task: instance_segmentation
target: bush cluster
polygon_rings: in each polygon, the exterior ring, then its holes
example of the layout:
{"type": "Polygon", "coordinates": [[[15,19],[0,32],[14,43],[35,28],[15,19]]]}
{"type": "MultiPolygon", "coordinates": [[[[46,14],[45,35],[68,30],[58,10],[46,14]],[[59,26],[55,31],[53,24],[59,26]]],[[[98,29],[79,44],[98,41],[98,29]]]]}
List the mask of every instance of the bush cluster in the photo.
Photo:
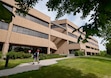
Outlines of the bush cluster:
{"type": "Polygon", "coordinates": [[[57,58],[66,57],[66,55],[53,54],[40,54],[40,60],[46,59],[57,58]]]}
{"type": "Polygon", "coordinates": [[[85,55],[83,51],[77,50],[79,51],[75,51],[75,56],[84,56],[85,55]]]}
{"type": "MultiPolygon", "coordinates": [[[[22,52],[8,52],[8,54],[6,55],[8,55],[10,59],[20,59],[29,58],[33,55],[28,53],[22,52]]],[[[46,59],[57,58],[66,57],[68,55],[64,55],[54,54],[40,54],[40,60],[46,59]]],[[[2,56],[2,52],[0,52],[0,59],[2,56]]]]}
{"type": "Polygon", "coordinates": [[[107,54],[107,52],[105,51],[99,51],[101,52],[97,55],[100,56],[107,57],[111,58],[111,55],[107,54]]]}
{"type": "Polygon", "coordinates": [[[10,59],[20,59],[27,58],[31,57],[31,54],[22,52],[10,52],[6,55],[8,55],[10,59]]]}
{"type": "Polygon", "coordinates": [[[100,51],[99,56],[107,56],[107,53],[104,51],[100,51]]]}

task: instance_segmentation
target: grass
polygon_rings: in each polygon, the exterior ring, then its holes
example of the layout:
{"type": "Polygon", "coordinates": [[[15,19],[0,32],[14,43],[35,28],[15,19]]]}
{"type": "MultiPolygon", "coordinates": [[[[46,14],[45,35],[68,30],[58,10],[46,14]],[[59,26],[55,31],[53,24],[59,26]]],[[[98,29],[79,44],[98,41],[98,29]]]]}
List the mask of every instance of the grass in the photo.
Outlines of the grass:
{"type": "MultiPolygon", "coordinates": [[[[9,63],[7,68],[11,68],[16,66],[22,63],[32,62],[33,60],[33,58],[27,58],[29,59],[26,58],[24,59],[14,59],[16,60],[12,59],[14,60],[10,59],[9,62],[9,63]]],[[[40,54],[40,60],[48,59],[55,58],[59,58],[66,57],[66,55],[52,54],[48,55],[50,54],[40,54]]],[[[0,70],[3,69],[5,69],[5,66],[4,68],[5,64],[5,60],[1,60],[0,58],[0,70]]]]}
{"type": "MultiPolygon", "coordinates": [[[[34,60],[30,58],[27,59],[21,59],[11,60],[10,58],[8,65],[7,69],[8,68],[12,68],[22,63],[32,62],[34,60]]],[[[5,66],[5,60],[0,60],[0,70],[5,69],[4,64],[5,66]]]]}
{"type": "MultiPolygon", "coordinates": [[[[59,61],[59,63],[57,63],[57,64],[45,67],[41,67],[40,70],[38,70],[27,72],[14,75],[9,76],[6,78],[111,78],[111,59],[110,59],[103,57],[81,57],[77,58],[73,58],[59,61]]],[[[2,78],[4,78],[3,76],[2,78]]]]}

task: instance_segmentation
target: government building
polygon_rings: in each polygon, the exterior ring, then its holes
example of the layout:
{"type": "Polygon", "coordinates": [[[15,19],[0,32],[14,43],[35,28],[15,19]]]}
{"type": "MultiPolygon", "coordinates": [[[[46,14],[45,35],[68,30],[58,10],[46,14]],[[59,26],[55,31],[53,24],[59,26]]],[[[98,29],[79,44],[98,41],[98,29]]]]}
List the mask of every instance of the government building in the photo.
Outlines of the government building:
{"type": "Polygon", "coordinates": [[[80,50],[84,52],[86,56],[87,55],[95,55],[99,53],[99,49],[98,42],[97,40],[90,36],[90,38],[87,43],[81,43],[83,42],[77,43],[77,41],[79,36],[81,35],[84,37],[85,35],[86,34],[80,31],[77,31],[73,33],[72,32],[73,30],[78,28],[75,24],[70,21],[66,19],[61,20],[51,21],[50,17],[34,9],[30,9],[27,15],[25,17],[23,14],[19,14],[14,11],[17,10],[17,6],[15,4],[14,0],[1,0],[3,3],[4,7],[5,7],[12,12],[16,16],[14,17],[13,18],[11,23],[9,23],[9,24],[2,21],[0,21],[0,51],[4,54],[2,55],[6,55],[8,51],[13,51],[19,48],[19,50],[29,49],[33,50],[37,48],[41,48],[42,49],[42,53],[51,54],[51,53],[58,54],[74,54],[75,51],[80,50]]]}

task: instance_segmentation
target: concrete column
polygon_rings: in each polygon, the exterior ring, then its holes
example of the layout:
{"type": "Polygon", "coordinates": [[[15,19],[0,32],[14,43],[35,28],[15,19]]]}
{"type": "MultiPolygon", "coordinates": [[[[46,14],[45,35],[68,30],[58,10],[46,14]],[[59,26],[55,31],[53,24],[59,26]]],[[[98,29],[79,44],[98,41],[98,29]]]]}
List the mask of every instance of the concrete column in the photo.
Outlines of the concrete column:
{"type": "Polygon", "coordinates": [[[92,52],[90,52],[91,57],[92,56],[92,52]]]}
{"type": "Polygon", "coordinates": [[[47,50],[47,54],[50,54],[50,47],[48,47],[47,50]]]}
{"type": "MultiPolygon", "coordinates": [[[[4,58],[5,57],[8,51],[9,48],[9,41],[10,41],[11,33],[12,32],[12,28],[13,28],[13,19],[12,19],[12,22],[9,24],[8,32],[7,33],[6,39],[3,45],[2,52],[4,58]]],[[[13,8],[13,14],[15,10],[15,8],[13,8]]],[[[14,17],[13,17],[14,18],[14,17]]]]}
{"type": "Polygon", "coordinates": [[[7,53],[9,48],[9,43],[5,43],[3,44],[2,53],[2,54],[4,58],[7,53]]]}
{"type": "Polygon", "coordinates": [[[47,54],[50,54],[50,42],[51,36],[50,38],[51,34],[50,36],[51,32],[51,23],[49,23],[49,28],[50,30],[48,42],[47,54]]]}
{"type": "Polygon", "coordinates": [[[85,56],[87,56],[87,52],[85,50],[85,56]]]}

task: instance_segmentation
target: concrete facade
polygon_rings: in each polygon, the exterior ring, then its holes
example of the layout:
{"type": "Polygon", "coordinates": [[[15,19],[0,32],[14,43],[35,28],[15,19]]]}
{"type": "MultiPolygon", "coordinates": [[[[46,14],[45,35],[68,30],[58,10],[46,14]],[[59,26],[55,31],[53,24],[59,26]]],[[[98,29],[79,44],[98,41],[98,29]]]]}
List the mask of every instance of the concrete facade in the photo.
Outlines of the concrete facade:
{"type": "Polygon", "coordinates": [[[14,48],[18,46],[20,47],[37,48],[39,47],[43,49],[43,53],[47,53],[48,54],[52,53],[63,54],[70,54],[76,50],[82,50],[84,51],[86,55],[90,55],[99,53],[99,49],[97,40],[92,37],[89,38],[92,38],[88,40],[89,42],[84,44],[82,43],[77,43],[77,39],[81,33],[84,38],[85,33],[81,32],[76,32],[72,33],[73,29],[78,28],[78,27],[71,22],[66,19],[62,20],[52,21],[51,23],[50,17],[34,9],[30,9],[29,14],[24,17],[21,13],[20,15],[16,13],[15,12],[16,8],[17,10],[17,6],[15,4],[14,0],[2,0],[2,3],[3,1],[5,7],[6,7],[12,12],[16,15],[15,16],[10,24],[5,23],[1,21],[0,22],[0,48],[4,56],[7,52],[14,49],[14,48]]]}

